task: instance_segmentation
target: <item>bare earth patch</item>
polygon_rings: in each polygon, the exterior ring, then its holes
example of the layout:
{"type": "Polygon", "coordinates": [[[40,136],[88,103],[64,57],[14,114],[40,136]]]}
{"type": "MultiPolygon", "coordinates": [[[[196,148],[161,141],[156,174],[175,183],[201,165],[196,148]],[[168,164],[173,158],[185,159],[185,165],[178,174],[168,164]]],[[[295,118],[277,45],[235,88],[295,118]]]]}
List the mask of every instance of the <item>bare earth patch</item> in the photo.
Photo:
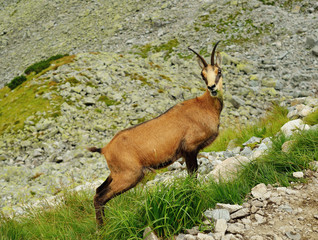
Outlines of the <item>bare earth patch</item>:
{"type": "Polygon", "coordinates": [[[264,201],[264,207],[255,210],[257,211],[249,216],[251,221],[250,227],[245,224],[245,226],[248,230],[244,232],[244,239],[270,240],[289,239],[314,240],[318,240],[318,172],[307,171],[308,183],[300,184],[296,185],[291,188],[274,188],[271,190],[271,197],[264,201]],[[260,222],[264,220],[263,224],[260,222]]]}

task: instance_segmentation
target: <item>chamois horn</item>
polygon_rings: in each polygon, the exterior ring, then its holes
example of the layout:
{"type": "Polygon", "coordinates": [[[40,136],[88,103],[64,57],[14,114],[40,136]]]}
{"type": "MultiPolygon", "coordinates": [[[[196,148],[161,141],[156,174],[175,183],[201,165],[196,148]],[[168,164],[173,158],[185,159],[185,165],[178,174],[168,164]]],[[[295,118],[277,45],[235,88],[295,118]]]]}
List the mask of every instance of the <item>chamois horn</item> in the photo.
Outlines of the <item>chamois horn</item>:
{"type": "Polygon", "coordinates": [[[220,41],[218,41],[215,45],[212,51],[211,58],[211,65],[214,66],[215,64],[214,65],[214,60],[215,52],[216,48],[220,41]]]}
{"type": "Polygon", "coordinates": [[[201,56],[195,51],[189,47],[188,48],[188,49],[195,53],[201,60],[204,65],[204,67],[207,67],[208,65],[204,58],[201,56]]]}

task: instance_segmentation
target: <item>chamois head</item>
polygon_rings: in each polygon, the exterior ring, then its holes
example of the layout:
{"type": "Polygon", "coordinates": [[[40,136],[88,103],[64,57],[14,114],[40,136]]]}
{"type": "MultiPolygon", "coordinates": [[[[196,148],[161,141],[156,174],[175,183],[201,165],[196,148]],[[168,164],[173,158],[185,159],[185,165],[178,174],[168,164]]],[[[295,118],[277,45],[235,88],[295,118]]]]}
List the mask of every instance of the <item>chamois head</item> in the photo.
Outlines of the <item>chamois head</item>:
{"type": "Polygon", "coordinates": [[[215,45],[212,51],[211,58],[211,64],[207,64],[207,63],[203,57],[201,56],[195,51],[189,47],[188,49],[195,53],[197,55],[198,59],[199,66],[201,67],[202,71],[201,70],[201,75],[212,95],[215,96],[220,92],[221,94],[222,90],[222,83],[223,77],[222,79],[221,62],[221,56],[218,52],[216,55],[216,61],[214,61],[216,48],[220,41],[218,41],[215,45]]]}

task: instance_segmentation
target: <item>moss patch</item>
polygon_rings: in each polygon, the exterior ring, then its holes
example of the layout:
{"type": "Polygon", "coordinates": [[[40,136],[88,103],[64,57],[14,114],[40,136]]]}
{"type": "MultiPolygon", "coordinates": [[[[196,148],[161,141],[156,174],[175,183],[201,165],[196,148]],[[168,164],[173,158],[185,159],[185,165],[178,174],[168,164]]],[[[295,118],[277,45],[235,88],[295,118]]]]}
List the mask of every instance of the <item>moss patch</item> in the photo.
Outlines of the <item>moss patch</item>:
{"type": "Polygon", "coordinates": [[[49,100],[42,97],[43,94],[51,91],[51,87],[50,83],[31,85],[30,82],[24,82],[21,86],[14,91],[10,91],[8,87],[0,89],[0,133],[4,132],[7,129],[11,129],[15,130],[23,128],[25,120],[30,116],[34,115],[37,112],[49,112],[48,116],[57,116],[59,112],[59,103],[54,106],[49,102],[62,103],[62,97],[52,94],[51,93],[52,100],[49,100]]]}
{"type": "Polygon", "coordinates": [[[103,102],[108,106],[114,105],[118,105],[120,103],[116,101],[111,99],[106,96],[101,96],[98,100],[98,101],[102,101],[103,102]]]}

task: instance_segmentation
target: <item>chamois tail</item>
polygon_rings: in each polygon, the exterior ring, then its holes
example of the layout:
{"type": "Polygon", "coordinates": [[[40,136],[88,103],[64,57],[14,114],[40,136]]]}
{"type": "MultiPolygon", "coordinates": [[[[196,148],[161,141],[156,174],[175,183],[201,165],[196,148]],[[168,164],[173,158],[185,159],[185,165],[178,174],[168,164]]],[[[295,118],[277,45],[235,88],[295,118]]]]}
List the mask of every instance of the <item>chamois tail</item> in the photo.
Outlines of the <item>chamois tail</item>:
{"type": "Polygon", "coordinates": [[[101,148],[91,147],[86,149],[92,152],[96,152],[101,153],[101,148]]]}

